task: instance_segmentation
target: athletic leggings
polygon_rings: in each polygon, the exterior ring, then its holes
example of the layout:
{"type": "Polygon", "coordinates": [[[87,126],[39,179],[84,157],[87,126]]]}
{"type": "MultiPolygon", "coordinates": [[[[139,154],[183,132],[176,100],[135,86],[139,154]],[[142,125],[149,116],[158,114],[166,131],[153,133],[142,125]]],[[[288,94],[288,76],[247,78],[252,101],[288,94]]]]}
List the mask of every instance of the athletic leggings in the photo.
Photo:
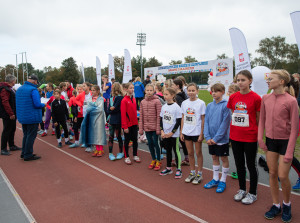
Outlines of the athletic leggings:
{"type": "Polygon", "coordinates": [[[129,157],[129,152],[128,154],[129,146],[130,139],[133,143],[133,156],[137,156],[137,146],[138,148],[137,137],[138,133],[137,129],[137,125],[133,125],[135,126],[132,126],[128,128],[129,132],[130,133],[125,133],[124,131],[125,140],[124,144],[125,150],[125,156],[126,158],[129,157]]]}
{"type": "Polygon", "coordinates": [[[83,117],[77,117],[77,122],[73,122],[73,128],[75,136],[75,141],[78,141],[79,139],[79,131],[77,131],[81,128],[81,124],[83,120],[83,117]]]}
{"type": "Polygon", "coordinates": [[[188,156],[188,153],[187,148],[184,141],[181,141],[179,138],[180,142],[180,143],[182,147],[183,152],[185,156],[188,156]]]}
{"type": "Polygon", "coordinates": [[[240,189],[246,191],[246,176],[245,159],[246,156],[246,162],[248,170],[250,174],[250,188],[249,193],[256,195],[257,194],[258,174],[257,165],[257,161],[256,159],[258,147],[257,146],[257,142],[242,142],[231,140],[232,148],[236,166],[238,176],[239,184],[240,189]]]}
{"type": "Polygon", "coordinates": [[[109,149],[109,153],[112,153],[113,149],[114,134],[116,134],[117,140],[118,138],[119,149],[119,153],[122,153],[123,151],[123,141],[121,135],[121,124],[111,124],[109,127],[109,143],[108,141],[109,149]]]}
{"type": "Polygon", "coordinates": [[[167,153],[167,167],[171,167],[172,157],[172,150],[174,151],[175,155],[176,162],[177,166],[177,169],[181,169],[181,156],[179,148],[179,138],[177,137],[178,138],[170,137],[172,138],[167,138],[163,139],[164,143],[167,153]]]}
{"type": "Polygon", "coordinates": [[[149,132],[145,132],[148,141],[148,145],[150,153],[151,154],[152,160],[156,160],[161,161],[160,154],[161,154],[160,151],[161,150],[158,142],[158,135],[156,135],[156,131],[147,131],[149,132]]]}
{"type": "Polygon", "coordinates": [[[297,173],[298,174],[298,178],[300,178],[300,164],[297,158],[296,159],[294,155],[292,162],[292,164],[291,164],[293,168],[297,173]]]}
{"type": "Polygon", "coordinates": [[[65,139],[67,139],[69,135],[68,133],[68,129],[67,126],[66,121],[57,121],[58,124],[55,128],[56,137],[58,140],[61,136],[61,131],[60,127],[61,125],[64,131],[64,135],[65,139]]]}

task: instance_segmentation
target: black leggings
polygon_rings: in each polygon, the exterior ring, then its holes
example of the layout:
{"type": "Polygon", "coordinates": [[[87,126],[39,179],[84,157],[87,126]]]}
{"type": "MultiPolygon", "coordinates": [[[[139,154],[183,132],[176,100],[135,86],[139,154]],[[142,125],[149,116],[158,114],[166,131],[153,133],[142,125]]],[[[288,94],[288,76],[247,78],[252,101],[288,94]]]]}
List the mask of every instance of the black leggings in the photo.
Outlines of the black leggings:
{"type": "Polygon", "coordinates": [[[143,99],[143,97],[139,98],[136,98],[137,111],[138,109],[139,111],[140,104],[143,99]]]}
{"type": "Polygon", "coordinates": [[[298,159],[294,156],[292,162],[292,164],[291,164],[293,168],[297,173],[298,174],[298,178],[300,178],[300,164],[298,159]]]}
{"type": "Polygon", "coordinates": [[[133,125],[135,126],[132,126],[128,128],[129,132],[130,133],[125,133],[124,131],[125,140],[124,144],[125,150],[125,157],[129,157],[129,152],[128,154],[129,146],[130,139],[133,143],[133,156],[137,156],[137,149],[138,145],[137,140],[138,131],[137,130],[137,125],[133,125]]]}
{"type": "Polygon", "coordinates": [[[116,134],[117,140],[118,138],[119,148],[119,152],[122,153],[123,149],[123,141],[121,135],[121,124],[111,124],[109,127],[109,144],[108,142],[109,148],[109,153],[112,153],[113,148],[114,134],[116,134]]]}
{"type": "Polygon", "coordinates": [[[177,163],[177,169],[181,169],[181,157],[179,149],[179,142],[178,138],[176,138],[170,137],[172,138],[167,138],[163,139],[164,144],[167,152],[167,167],[171,167],[172,157],[172,151],[174,151],[175,155],[176,165],[177,163]]]}
{"type": "Polygon", "coordinates": [[[245,159],[246,156],[246,162],[250,175],[250,188],[249,193],[256,195],[257,193],[258,176],[257,163],[256,159],[258,147],[257,146],[257,142],[242,142],[231,140],[232,148],[236,166],[238,176],[239,184],[240,189],[246,191],[246,176],[245,159]]]}
{"type": "Polygon", "coordinates": [[[65,139],[67,139],[69,135],[68,133],[68,129],[67,126],[66,121],[57,121],[58,124],[55,128],[56,137],[58,140],[61,136],[61,131],[60,127],[61,125],[64,131],[64,135],[65,139]]]}
{"type": "Polygon", "coordinates": [[[74,122],[73,120],[73,128],[75,136],[75,140],[78,141],[79,139],[79,131],[77,131],[81,128],[81,124],[83,120],[83,117],[81,117],[79,118],[78,116],[77,121],[78,122],[74,122]]]}

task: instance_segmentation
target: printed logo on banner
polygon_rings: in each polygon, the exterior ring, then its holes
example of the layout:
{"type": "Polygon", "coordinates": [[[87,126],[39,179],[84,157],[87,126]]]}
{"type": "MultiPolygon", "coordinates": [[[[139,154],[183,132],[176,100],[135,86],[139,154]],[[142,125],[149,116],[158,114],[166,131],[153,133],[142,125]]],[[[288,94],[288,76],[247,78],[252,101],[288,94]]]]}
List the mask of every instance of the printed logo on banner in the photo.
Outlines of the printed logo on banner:
{"type": "Polygon", "coordinates": [[[129,66],[127,66],[127,72],[129,72],[129,66]]]}
{"type": "Polygon", "coordinates": [[[219,64],[218,62],[216,66],[217,74],[216,72],[216,77],[227,75],[229,74],[229,67],[227,63],[223,62],[219,62],[219,64]]]}
{"type": "Polygon", "coordinates": [[[110,69],[110,75],[112,75],[112,69],[110,69]]]}
{"type": "Polygon", "coordinates": [[[244,62],[244,57],[242,52],[240,55],[239,53],[239,60],[240,62],[244,62]]]}
{"type": "Polygon", "coordinates": [[[247,105],[243,102],[237,102],[235,106],[235,108],[234,112],[237,113],[247,113],[247,105]]]}

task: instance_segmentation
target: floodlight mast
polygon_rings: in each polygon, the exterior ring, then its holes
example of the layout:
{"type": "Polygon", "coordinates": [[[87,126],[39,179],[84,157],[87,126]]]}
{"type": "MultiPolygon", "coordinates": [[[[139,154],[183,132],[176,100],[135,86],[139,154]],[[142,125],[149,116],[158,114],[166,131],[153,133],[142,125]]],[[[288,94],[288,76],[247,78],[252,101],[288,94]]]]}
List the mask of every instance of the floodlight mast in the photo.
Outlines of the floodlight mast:
{"type": "Polygon", "coordinates": [[[146,33],[138,33],[137,36],[137,41],[136,45],[139,45],[140,47],[140,55],[141,71],[141,80],[143,80],[143,68],[142,64],[143,66],[142,51],[142,46],[145,46],[146,44],[146,33]]]}

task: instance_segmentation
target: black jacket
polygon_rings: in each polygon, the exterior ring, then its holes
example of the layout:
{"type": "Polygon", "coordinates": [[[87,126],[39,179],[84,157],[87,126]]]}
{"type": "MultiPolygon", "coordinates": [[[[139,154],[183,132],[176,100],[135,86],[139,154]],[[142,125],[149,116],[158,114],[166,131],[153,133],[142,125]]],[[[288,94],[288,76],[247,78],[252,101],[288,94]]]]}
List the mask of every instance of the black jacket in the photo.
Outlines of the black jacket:
{"type": "Polygon", "coordinates": [[[182,102],[187,99],[186,95],[183,91],[178,93],[177,93],[175,97],[176,103],[181,107],[182,102]]]}
{"type": "MultiPolygon", "coordinates": [[[[115,109],[114,110],[110,110],[110,104],[111,100],[109,103],[109,105],[107,109],[107,114],[111,116],[110,117],[109,123],[112,124],[121,124],[121,112],[120,110],[121,102],[123,98],[123,96],[118,96],[116,97],[115,98],[115,99],[113,103],[113,107],[115,107],[115,109]]],[[[109,99],[112,100],[112,98],[109,99]]]]}
{"type": "Polygon", "coordinates": [[[69,113],[65,100],[60,99],[59,101],[55,99],[52,103],[51,106],[51,111],[52,119],[53,123],[60,121],[67,121],[65,120],[69,119],[69,113]]]}

